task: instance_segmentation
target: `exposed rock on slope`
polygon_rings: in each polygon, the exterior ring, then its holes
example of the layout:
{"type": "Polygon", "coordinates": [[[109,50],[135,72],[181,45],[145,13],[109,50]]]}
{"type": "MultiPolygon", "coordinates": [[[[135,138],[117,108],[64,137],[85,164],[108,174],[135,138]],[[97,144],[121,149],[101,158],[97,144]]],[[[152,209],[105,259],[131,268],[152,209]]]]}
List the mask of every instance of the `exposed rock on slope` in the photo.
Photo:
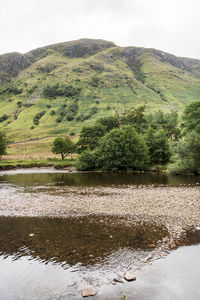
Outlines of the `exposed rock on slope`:
{"type": "Polygon", "coordinates": [[[0,71],[2,74],[6,74],[12,76],[17,76],[19,72],[26,68],[30,65],[30,63],[28,59],[25,55],[15,52],[13,53],[11,53],[0,55],[0,71]]]}

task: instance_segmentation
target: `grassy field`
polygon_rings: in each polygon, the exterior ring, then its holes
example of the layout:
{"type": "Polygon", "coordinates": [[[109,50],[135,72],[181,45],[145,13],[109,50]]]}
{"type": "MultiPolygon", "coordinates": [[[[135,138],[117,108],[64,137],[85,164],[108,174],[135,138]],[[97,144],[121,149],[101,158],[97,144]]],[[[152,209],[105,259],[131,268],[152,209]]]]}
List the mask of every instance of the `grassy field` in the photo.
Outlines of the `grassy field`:
{"type": "MultiPolygon", "coordinates": [[[[13,143],[8,145],[7,151],[7,155],[3,155],[2,159],[6,161],[29,161],[33,160],[35,161],[44,160],[48,160],[48,159],[57,161],[61,159],[60,155],[53,154],[51,151],[52,146],[54,138],[56,137],[46,137],[48,138],[43,138],[39,140],[35,140],[31,141],[24,140],[23,142],[13,143]]],[[[75,142],[78,140],[78,136],[74,136],[70,138],[75,142]]],[[[77,155],[73,155],[74,158],[77,155]]]]}

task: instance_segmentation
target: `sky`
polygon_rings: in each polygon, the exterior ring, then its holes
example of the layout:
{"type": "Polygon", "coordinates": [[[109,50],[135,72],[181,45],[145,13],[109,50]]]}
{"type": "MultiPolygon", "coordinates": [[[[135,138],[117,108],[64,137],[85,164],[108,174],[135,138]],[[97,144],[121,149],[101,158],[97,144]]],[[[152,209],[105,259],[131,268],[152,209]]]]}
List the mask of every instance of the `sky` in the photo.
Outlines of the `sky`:
{"type": "Polygon", "coordinates": [[[180,56],[191,57],[200,59],[200,0],[91,0],[0,0],[0,54],[11,52],[19,52],[24,53],[39,47],[51,44],[84,38],[91,38],[109,40],[120,46],[135,46],[153,48],[161,50],[180,56]]]}

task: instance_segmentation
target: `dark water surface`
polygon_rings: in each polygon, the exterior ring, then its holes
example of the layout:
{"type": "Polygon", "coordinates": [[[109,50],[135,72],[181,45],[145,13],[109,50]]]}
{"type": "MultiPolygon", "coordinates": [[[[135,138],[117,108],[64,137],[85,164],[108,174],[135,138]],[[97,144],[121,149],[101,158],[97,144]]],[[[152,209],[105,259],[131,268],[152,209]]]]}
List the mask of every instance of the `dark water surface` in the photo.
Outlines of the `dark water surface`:
{"type": "MultiPolygon", "coordinates": [[[[164,259],[157,260],[160,256],[157,249],[162,244],[162,240],[168,238],[168,232],[164,226],[157,226],[152,223],[143,223],[131,224],[124,218],[89,215],[77,218],[70,217],[63,219],[59,218],[35,217],[0,217],[0,300],[36,299],[40,300],[67,299],[81,299],[81,288],[92,286],[98,288],[98,295],[93,299],[148,299],[152,300],[185,299],[200,299],[200,228],[190,229],[180,242],[180,247],[172,252],[164,259]],[[113,279],[117,277],[123,278],[123,273],[129,269],[137,275],[137,281],[130,283],[112,285],[113,279]]],[[[174,186],[199,184],[199,177],[192,176],[184,177],[169,176],[156,174],[104,173],[51,173],[47,170],[40,172],[32,170],[28,171],[21,171],[1,172],[0,177],[0,191],[7,188],[22,189],[22,193],[28,190],[46,188],[52,189],[64,186],[77,186],[141,185],[170,185],[174,186]]]]}
{"type": "Polygon", "coordinates": [[[102,173],[98,172],[78,173],[73,173],[65,172],[59,173],[59,171],[47,170],[39,170],[21,170],[0,172],[0,184],[3,183],[11,184],[24,187],[40,186],[44,185],[45,186],[93,186],[130,185],[169,185],[173,186],[186,185],[191,185],[200,184],[200,176],[195,176],[191,175],[185,176],[177,176],[155,173],[151,172],[147,173],[129,173],[125,172],[115,173],[104,172],[102,173]]]}

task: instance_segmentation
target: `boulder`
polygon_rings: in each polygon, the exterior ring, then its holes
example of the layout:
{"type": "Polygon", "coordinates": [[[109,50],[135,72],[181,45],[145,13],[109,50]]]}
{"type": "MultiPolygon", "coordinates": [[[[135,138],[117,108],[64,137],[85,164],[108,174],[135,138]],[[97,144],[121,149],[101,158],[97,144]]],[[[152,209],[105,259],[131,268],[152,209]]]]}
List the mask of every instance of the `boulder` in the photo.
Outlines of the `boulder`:
{"type": "Polygon", "coordinates": [[[97,294],[97,290],[94,288],[89,288],[87,289],[83,289],[81,290],[82,296],[83,297],[95,296],[97,294]]]}
{"type": "Polygon", "coordinates": [[[132,281],[136,280],[136,276],[129,272],[125,272],[124,275],[124,279],[128,281],[132,281]]]}

